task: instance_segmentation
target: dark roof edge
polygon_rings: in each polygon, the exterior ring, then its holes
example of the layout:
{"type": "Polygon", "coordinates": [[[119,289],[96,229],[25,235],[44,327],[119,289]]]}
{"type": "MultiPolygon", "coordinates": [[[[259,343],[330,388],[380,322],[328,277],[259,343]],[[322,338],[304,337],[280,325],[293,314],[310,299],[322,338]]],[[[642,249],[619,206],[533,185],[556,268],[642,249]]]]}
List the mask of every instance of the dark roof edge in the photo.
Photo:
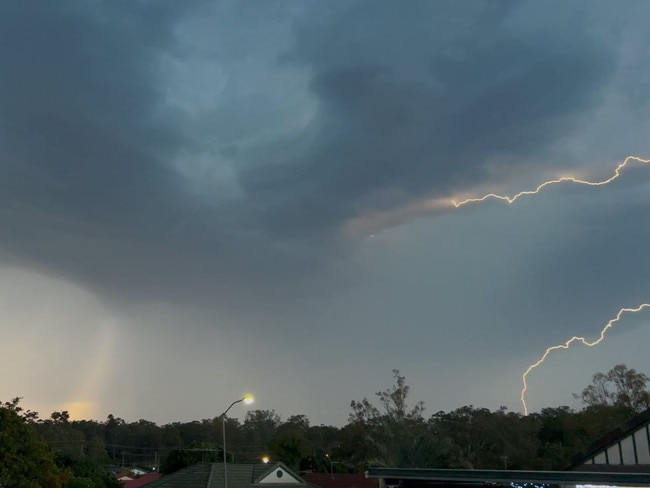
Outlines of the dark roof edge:
{"type": "Polygon", "coordinates": [[[211,463],[210,468],[209,477],[208,475],[207,485],[208,487],[212,486],[212,481],[215,475],[215,464],[211,463]]]}
{"type": "Polygon", "coordinates": [[[644,425],[650,422],[650,408],[635,416],[620,426],[612,430],[591,444],[584,453],[579,453],[573,457],[573,461],[568,469],[573,469],[583,464],[600,452],[615,444],[621,439],[632,433],[644,425]]]}
{"type": "Polygon", "coordinates": [[[650,486],[650,473],[614,473],[610,472],[562,471],[467,470],[439,469],[409,469],[387,468],[369,468],[366,472],[367,477],[376,478],[390,478],[406,480],[444,481],[451,482],[501,482],[508,483],[513,481],[555,484],[603,484],[623,486],[650,486]]]}

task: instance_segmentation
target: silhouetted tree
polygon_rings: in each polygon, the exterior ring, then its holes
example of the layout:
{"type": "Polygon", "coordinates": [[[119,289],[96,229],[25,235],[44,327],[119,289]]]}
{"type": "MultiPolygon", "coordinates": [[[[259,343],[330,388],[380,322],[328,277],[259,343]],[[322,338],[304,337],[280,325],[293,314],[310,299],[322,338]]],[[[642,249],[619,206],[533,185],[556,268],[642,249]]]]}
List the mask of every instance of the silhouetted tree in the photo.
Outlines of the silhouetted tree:
{"type": "Polygon", "coordinates": [[[580,399],[586,406],[617,406],[627,408],[637,413],[650,407],[650,392],[645,388],[650,377],[633,369],[629,369],[624,363],[615,366],[607,373],[597,372],[592,379],[592,384],[588,385],[580,394],[572,394],[575,398],[580,399]]]}
{"type": "Polygon", "coordinates": [[[371,464],[395,467],[434,467],[439,456],[436,451],[440,444],[436,444],[423,417],[424,403],[420,401],[411,407],[407,403],[410,387],[398,370],[393,370],[394,383],[390,389],[375,393],[383,410],[374,406],[367,398],[351,402],[352,413],[349,418],[350,423],[356,426],[357,433],[366,437],[366,443],[360,442],[365,453],[367,463],[371,464]]]}
{"type": "Polygon", "coordinates": [[[55,459],[58,466],[64,469],[71,474],[71,478],[65,483],[65,488],[75,487],[108,488],[121,488],[122,484],[105,470],[101,464],[99,464],[88,458],[79,456],[75,456],[65,453],[58,453],[55,459]]]}
{"type": "Polygon", "coordinates": [[[7,487],[14,487],[35,488],[46,487],[57,488],[62,486],[68,477],[67,473],[56,466],[53,454],[43,439],[39,437],[30,421],[35,418],[32,412],[24,411],[19,405],[19,397],[11,401],[0,404],[0,486],[7,487]]]}
{"type": "Polygon", "coordinates": [[[201,462],[218,462],[222,461],[223,450],[219,449],[208,448],[197,443],[192,445],[189,448],[172,450],[166,458],[162,462],[160,470],[162,474],[169,474],[194,464],[201,462]]]}

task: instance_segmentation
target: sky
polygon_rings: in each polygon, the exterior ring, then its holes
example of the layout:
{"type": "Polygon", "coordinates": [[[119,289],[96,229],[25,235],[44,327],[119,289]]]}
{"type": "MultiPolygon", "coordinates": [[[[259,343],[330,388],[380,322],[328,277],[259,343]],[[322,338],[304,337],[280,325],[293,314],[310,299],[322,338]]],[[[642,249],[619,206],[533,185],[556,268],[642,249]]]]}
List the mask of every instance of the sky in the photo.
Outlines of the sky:
{"type": "MultiPolygon", "coordinates": [[[[254,393],[258,409],[273,409],[284,418],[305,413],[313,424],[345,425],[352,402],[390,387],[394,368],[406,377],[413,401],[424,400],[428,414],[468,405],[521,412],[521,374],[551,346],[580,334],[592,341],[620,309],[650,302],[650,165],[633,159],[610,185],[555,184],[511,204],[493,199],[456,208],[451,202],[492,193],[511,195],[554,178],[570,176],[592,181],[606,180],[628,155],[650,159],[650,30],[650,3],[643,1],[351,1],[280,0],[271,2],[141,0],[0,2],[0,313],[1,401],[23,396],[23,404],[47,417],[51,411],[68,409],[74,418],[105,419],[110,412],[131,422],[143,418],[160,423],[216,417],[234,400],[254,393]]],[[[650,374],[650,310],[623,316],[598,347],[557,351],[528,376],[528,409],[580,404],[571,396],[590,383],[592,375],[621,363],[650,374]]],[[[245,407],[230,412],[243,418],[245,407]]]]}

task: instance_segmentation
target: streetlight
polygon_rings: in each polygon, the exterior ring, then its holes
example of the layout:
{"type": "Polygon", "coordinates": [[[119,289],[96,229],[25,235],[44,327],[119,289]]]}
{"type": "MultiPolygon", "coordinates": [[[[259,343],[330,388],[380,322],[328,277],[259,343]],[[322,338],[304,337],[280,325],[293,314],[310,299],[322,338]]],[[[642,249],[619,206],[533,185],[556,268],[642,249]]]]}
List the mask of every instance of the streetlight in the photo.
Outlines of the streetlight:
{"type": "Polygon", "coordinates": [[[247,405],[253,404],[254,400],[253,395],[245,395],[244,397],[233,402],[230,405],[221,415],[222,419],[223,450],[224,472],[224,488],[228,488],[227,477],[227,465],[226,442],[226,435],[225,431],[226,425],[226,416],[228,412],[235,404],[243,402],[247,405]]]}
{"type": "Polygon", "coordinates": [[[330,464],[330,472],[332,479],[333,477],[333,464],[338,464],[341,462],[335,461],[334,461],[331,459],[329,454],[325,454],[325,455],[328,460],[330,464]]]}

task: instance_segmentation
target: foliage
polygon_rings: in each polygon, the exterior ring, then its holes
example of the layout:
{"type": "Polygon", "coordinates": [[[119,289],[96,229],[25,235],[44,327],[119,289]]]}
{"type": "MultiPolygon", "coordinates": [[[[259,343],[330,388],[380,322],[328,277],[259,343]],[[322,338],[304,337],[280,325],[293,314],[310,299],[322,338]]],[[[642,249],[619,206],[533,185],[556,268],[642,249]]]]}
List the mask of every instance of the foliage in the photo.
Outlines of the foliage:
{"type": "Polygon", "coordinates": [[[359,426],[358,432],[367,438],[367,443],[363,447],[367,454],[366,461],[370,464],[397,467],[433,467],[439,454],[436,450],[439,445],[429,434],[423,415],[425,408],[422,401],[409,408],[407,401],[410,388],[405,379],[398,370],[393,370],[394,383],[391,388],[375,393],[383,410],[380,410],[369,402],[367,398],[351,402],[352,413],[350,417],[350,422],[359,426]]]}
{"type": "Polygon", "coordinates": [[[34,412],[30,410],[26,410],[22,408],[19,404],[22,399],[21,397],[14,397],[11,401],[0,403],[0,408],[4,408],[13,412],[19,416],[22,420],[28,423],[32,424],[38,421],[39,417],[38,412],[34,412]]]}
{"type": "Polygon", "coordinates": [[[278,426],[274,435],[269,442],[269,452],[272,458],[276,459],[280,459],[288,466],[293,469],[299,470],[301,467],[301,462],[309,456],[311,448],[308,438],[309,421],[305,415],[295,415],[288,418],[287,421],[278,426]]]}
{"type": "Polygon", "coordinates": [[[169,474],[181,469],[200,462],[217,462],[222,461],[223,452],[196,444],[186,449],[175,449],[169,453],[162,463],[160,471],[163,474],[169,474]]]}
{"type": "Polygon", "coordinates": [[[246,445],[259,446],[268,446],[271,440],[275,435],[278,428],[282,423],[279,415],[273,410],[251,410],[246,413],[242,427],[242,431],[246,445]]]}
{"type": "Polygon", "coordinates": [[[61,452],[56,455],[55,461],[57,465],[71,474],[69,481],[65,484],[65,488],[69,488],[74,487],[83,488],[87,487],[92,488],[120,488],[122,485],[99,464],[88,458],[84,457],[76,456],[61,452]]]}
{"type": "Polygon", "coordinates": [[[598,372],[593,376],[592,383],[585,388],[580,395],[574,394],[574,398],[579,398],[586,406],[615,406],[627,408],[636,413],[640,412],[650,407],[650,392],[645,388],[650,377],[633,369],[628,369],[624,363],[615,366],[607,373],[598,372]]]}
{"type": "Polygon", "coordinates": [[[40,487],[51,488],[61,487],[67,478],[67,473],[56,466],[53,455],[45,442],[38,436],[31,423],[36,417],[29,411],[24,411],[18,404],[20,399],[16,398],[10,402],[6,402],[0,405],[0,486],[11,488],[36,488],[40,487]]]}
{"type": "Polygon", "coordinates": [[[73,477],[66,483],[65,488],[95,488],[96,486],[92,479],[83,477],[73,477]]]}
{"type": "MultiPolygon", "coordinates": [[[[550,408],[525,416],[502,407],[494,411],[469,405],[446,412],[437,412],[426,419],[424,402],[411,402],[410,387],[398,370],[393,370],[393,384],[387,389],[377,392],[372,402],[366,398],[352,402],[348,424],[342,427],[311,425],[306,415],[291,415],[284,421],[274,410],[252,410],[247,413],[243,422],[229,417],[225,419],[229,462],[257,463],[263,455],[270,455],[272,461],[282,461],[293,469],[323,472],[362,472],[369,466],[504,469],[566,469],[577,454],[586,450],[593,442],[622,424],[648,405],[646,385],[648,376],[619,364],[606,374],[598,373],[580,397],[586,404],[579,412],[565,406],[550,408]]],[[[110,414],[105,421],[71,420],[66,411],[55,412],[46,419],[39,419],[38,413],[22,410],[18,398],[1,405],[5,416],[11,414],[12,422],[4,422],[0,430],[5,436],[8,429],[29,429],[42,455],[51,457],[46,445],[39,441],[39,435],[58,453],[59,475],[67,473],[71,476],[67,486],[109,486],[98,480],[98,467],[107,464],[154,469],[162,459],[161,471],[167,473],[200,461],[222,461],[222,417],[161,425],[145,420],[129,422],[110,414]]],[[[12,431],[10,443],[0,444],[0,454],[6,461],[10,446],[29,438],[12,431]]]]}

